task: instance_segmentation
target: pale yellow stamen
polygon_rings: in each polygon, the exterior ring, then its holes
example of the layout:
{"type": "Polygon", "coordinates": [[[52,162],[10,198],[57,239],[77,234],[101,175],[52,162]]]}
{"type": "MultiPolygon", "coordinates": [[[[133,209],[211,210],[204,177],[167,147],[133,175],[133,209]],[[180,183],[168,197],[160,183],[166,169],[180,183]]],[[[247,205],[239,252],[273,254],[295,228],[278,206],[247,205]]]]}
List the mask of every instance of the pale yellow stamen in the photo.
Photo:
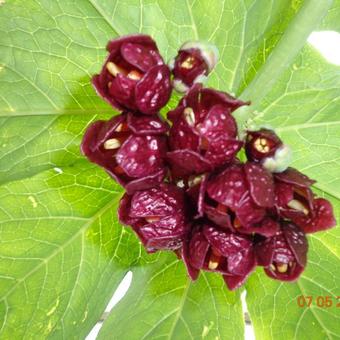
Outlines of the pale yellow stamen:
{"type": "Polygon", "coordinates": [[[188,186],[191,187],[192,187],[200,183],[201,183],[202,179],[203,179],[204,175],[199,175],[201,176],[190,176],[188,182],[188,186]]]}
{"type": "Polygon", "coordinates": [[[158,217],[146,217],[145,220],[149,223],[153,223],[158,221],[161,219],[158,217]]]}
{"type": "Polygon", "coordinates": [[[119,66],[112,62],[108,62],[106,65],[107,70],[115,77],[120,73],[123,73],[121,74],[126,75],[126,71],[119,67],[119,66]]]}
{"type": "Polygon", "coordinates": [[[299,201],[294,199],[287,203],[288,207],[289,207],[295,210],[303,212],[306,215],[308,215],[309,212],[307,208],[299,201]]]}
{"type": "Polygon", "coordinates": [[[112,138],[113,139],[109,139],[104,142],[104,149],[110,150],[111,149],[116,149],[120,147],[121,145],[120,141],[118,139],[112,138]]]}
{"type": "Polygon", "coordinates": [[[283,265],[278,265],[277,267],[277,271],[281,273],[286,273],[288,269],[288,265],[286,264],[281,264],[283,265]]]}
{"type": "Polygon", "coordinates": [[[209,261],[208,268],[212,270],[216,269],[218,267],[219,263],[214,261],[209,261]]]}
{"type": "Polygon", "coordinates": [[[190,56],[181,63],[181,67],[187,69],[191,69],[193,67],[194,59],[194,58],[190,56]]]}
{"type": "Polygon", "coordinates": [[[256,150],[262,153],[266,153],[269,152],[270,149],[268,145],[267,144],[267,140],[263,138],[257,138],[254,143],[254,148],[255,146],[256,150]]]}
{"type": "Polygon", "coordinates": [[[129,72],[127,76],[129,78],[135,80],[140,80],[142,76],[138,71],[134,70],[134,71],[129,72]]]}
{"type": "Polygon", "coordinates": [[[193,126],[195,123],[195,115],[193,109],[190,107],[186,107],[183,112],[186,122],[191,126],[193,126]]]}
{"type": "Polygon", "coordinates": [[[119,124],[117,128],[114,130],[117,132],[121,132],[123,128],[123,124],[119,124]]]}

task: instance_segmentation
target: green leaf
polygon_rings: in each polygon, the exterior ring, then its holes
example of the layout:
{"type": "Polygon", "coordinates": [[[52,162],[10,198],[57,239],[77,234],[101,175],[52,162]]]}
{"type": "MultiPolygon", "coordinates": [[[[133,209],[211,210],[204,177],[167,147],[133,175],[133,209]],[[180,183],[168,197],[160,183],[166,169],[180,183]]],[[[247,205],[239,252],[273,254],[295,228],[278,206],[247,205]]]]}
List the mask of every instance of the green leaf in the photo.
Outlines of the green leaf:
{"type": "MultiPolygon", "coordinates": [[[[339,339],[340,333],[340,322],[339,303],[339,293],[340,281],[336,271],[340,264],[340,253],[339,246],[340,234],[337,228],[326,233],[315,234],[309,237],[308,265],[305,271],[297,282],[289,284],[267,279],[260,271],[253,275],[247,284],[247,304],[254,326],[256,337],[260,339],[314,339],[318,340],[329,339],[339,339]],[[310,307],[299,307],[297,299],[301,296],[312,296],[312,302],[310,307]],[[328,307],[322,305],[328,295],[333,304],[328,307]]],[[[326,198],[331,200],[336,210],[336,219],[340,219],[340,200],[335,200],[327,194],[326,198]]]]}
{"type": "Polygon", "coordinates": [[[119,339],[152,339],[158,337],[163,338],[198,339],[196,338],[220,339],[237,337],[242,338],[244,325],[242,308],[238,294],[228,292],[222,279],[209,275],[204,274],[197,283],[193,283],[187,278],[184,267],[177,259],[175,255],[164,253],[156,258],[156,263],[142,267],[132,268],[133,274],[132,283],[125,297],[112,312],[105,322],[98,339],[108,339],[113,337],[119,339]]]}
{"type": "MultiPolygon", "coordinates": [[[[8,0],[0,8],[0,43],[2,52],[0,62],[0,201],[0,337],[5,338],[84,338],[99,319],[117,285],[129,269],[133,272],[132,284],[126,296],[113,310],[103,327],[99,338],[206,338],[210,339],[243,338],[244,325],[238,292],[228,292],[220,277],[204,273],[196,283],[188,282],[183,264],[170,253],[146,255],[131,230],[120,227],[117,221],[117,207],[122,191],[103,171],[87,163],[80,154],[79,147],[84,129],[92,121],[109,117],[116,113],[96,95],[90,84],[91,75],[99,71],[106,54],[105,47],[108,40],[123,34],[139,32],[151,34],[156,40],[165,59],[170,59],[185,40],[198,38],[214,42],[220,50],[220,60],[208,84],[252,100],[253,106],[236,114],[239,121],[251,124],[271,124],[294,149],[294,165],[317,180],[318,193],[331,198],[339,221],[340,215],[339,145],[340,127],[339,89],[340,79],[339,67],[329,64],[313,49],[303,44],[313,28],[339,29],[339,1],[335,0],[327,16],[321,21],[333,2],[326,0],[285,0],[267,1],[239,0],[203,1],[122,0],[86,1],[8,0]]],[[[337,228],[329,232],[310,236],[310,260],[307,270],[297,284],[282,284],[271,280],[259,272],[251,278],[247,286],[248,306],[258,339],[313,338],[336,338],[340,333],[337,309],[300,309],[296,304],[297,295],[340,295],[340,283],[335,271],[339,266],[339,252],[336,243],[340,236],[337,228]]],[[[178,97],[174,96],[167,107],[175,107],[178,97]]]]}
{"type": "Polygon", "coordinates": [[[52,170],[43,172],[31,178],[10,183],[0,189],[1,209],[0,215],[1,225],[1,261],[0,302],[2,332],[2,338],[27,338],[52,336],[69,338],[74,336],[76,328],[79,335],[85,336],[101,315],[104,306],[131,264],[137,261],[140,255],[140,248],[134,236],[117,224],[116,213],[117,205],[122,190],[110,179],[103,177],[102,172],[95,167],[83,163],[75,168],[64,168],[63,172],[52,170]]]}

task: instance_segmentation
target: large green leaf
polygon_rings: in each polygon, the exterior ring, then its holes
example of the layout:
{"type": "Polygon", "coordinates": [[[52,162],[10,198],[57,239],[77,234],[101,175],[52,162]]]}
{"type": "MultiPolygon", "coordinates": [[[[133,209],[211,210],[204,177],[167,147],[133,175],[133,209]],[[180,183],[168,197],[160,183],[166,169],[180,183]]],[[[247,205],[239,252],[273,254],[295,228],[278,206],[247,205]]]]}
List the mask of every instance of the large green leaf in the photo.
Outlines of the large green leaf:
{"type": "MultiPolygon", "coordinates": [[[[100,317],[117,284],[128,270],[133,271],[133,282],[126,296],[117,306],[104,324],[100,337],[104,339],[177,338],[239,339],[243,337],[243,322],[239,293],[229,293],[218,276],[210,274],[202,275],[197,283],[190,283],[186,277],[184,267],[172,254],[146,255],[133,234],[117,224],[116,210],[121,191],[104,172],[88,164],[80,155],[79,146],[82,134],[87,124],[96,119],[109,117],[115,112],[96,96],[89,82],[91,75],[99,70],[105,55],[106,41],[119,35],[137,32],[149,33],[155,38],[165,58],[170,59],[185,40],[198,38],[213,41],[220,50],[220,60],[209,81],[209,85],[235,93],[253,101],[251,108],[237,112],[238,121],[253,124],[271,124],[294,149],[296,166],[318,180],[319,193],[332,199],[339,220],[340,216],[340,146],[340,68],[326,63],[317,52],[307,46],[301,51],[310,32],[317,27],[339,29],[339,2],[335,1],[328,15],[320,22],[333,2],[326,0],[286,0],[264,1],[247,0],[195,1],[136,0],[26,1],[7,0],[0,8],[0,44],[1,48],[0,75],[0,183],[0,225],[0,333],[2,338],[83,338],[100,317]]],[[[310,237],[311,253],[308,267],[298,284],[283,284],[272,281],[259,272],[251,278],[247,288],[249,309],[258,339],[311,338],[334,338],[340,335],[339,322],[340,309],[298,308],[296,302],[297,295],[340,295],[340,282],[336,275],[340,255],[336,243],[340,236],[338,228],[329,232],[310,237]]],[[[169,105],[176,105],[175,97],[169,105]]]]}
{"type": "Polygon", "coordinates": [[[207,337],[213,339],[238,339],[243,337],[243,313],[238,294],[231,293],[226,290],[222,278],[217,278],[211,275],[204,275],[197,283],[193,283],[187,278],[184,267],[173,255],[164,254],[157,258],[153,266],[133,268],[133,279],[126,298],[114,309],[104,325],[100,334],[100,339],[134,339],[173,338],[194,339],[207,337]]]}

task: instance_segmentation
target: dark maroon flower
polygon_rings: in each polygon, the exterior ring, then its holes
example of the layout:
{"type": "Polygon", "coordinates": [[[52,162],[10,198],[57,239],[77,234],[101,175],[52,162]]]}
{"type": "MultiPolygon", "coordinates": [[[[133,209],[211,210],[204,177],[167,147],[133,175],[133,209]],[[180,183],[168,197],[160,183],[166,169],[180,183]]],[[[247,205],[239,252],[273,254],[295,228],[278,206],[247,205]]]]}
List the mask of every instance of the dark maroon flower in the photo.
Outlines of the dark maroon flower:
{"type": "Polygon", "coordinates": [[[316,182],[293,168],[288,168],[287,170],[281,173],[275,174],[276,207],[280,216],[291,219],[296,224],[307,233],[311,233],[331,228],[336,225],[336,221],[334,217],[332,205],[325,199],[319,198],[315,199],[312,191],[309,187],[316,182]]]}
{"type": "Polygon", "coordinates": [[[271,174],[259,164],[253,163],[247,163],[245,164],[233,164],[221,172],[214,175],[208,182],[206,188],[206,196],[204,200],[203,209],[208,218],[221,227],[244,233],[258,233],[267,236],[274,234],[278,229],[278,225],[266,209],[274,207],[275,199],[275,195],[273,178],[271,174]]]}
{"type": "Polygon", "coordinates": [[[289,147],[283,143],[273,130],[263,128],[256,131],[248,131],[246,136],[245,149],[248,160],[255,162],[260,162],[267,169],[272,172],[281,172],[287,169],[291,161],[291,151],[289,147]]]}
{"type": "Polygon", "coordinates": [[[203,83],[216,64],[218,59],[218,49],[213,45],[206,43],[195,41],[191,42],[188,42],[182,45],[175,59],[172,60],[169,64],[174,76],[173,85],[176,90],[180,92],[186,92],[196,83],[203,83]]]}
{"type": "Polygon", "coordinates": [[[202,225],[198,225],[193,228],[192,232],[184,246],[183,251],[183,259],[187,267],[189,275],[193,280],[197,279],[200,269],[221,273],[224,277],[226,283],[231,290],[235,289],[242,285],[251,272],[253,271],[256,265],[252,239],[250,236],[233,233],[229,231],[220,229],[212,224],[206,223],[202,225]]]}
{"type": "Polygon", "coordinates": [[[101,166],[126,189],[128,193],[133,193],[134,191],[149,188],[158,184],[162,181],[166,173],[164,162],[167,149],[166,138],[165,134],[168,128],[167,124],[161,120],[158,116],[147,116],[137,115],[130,113],[124,113],[115,117],[108,121],[96,121],[89,126],[83,138],[81,149],[84,155],[91,161],[101,166]]]}
{"type": "Polygon", "coordinates": [[[139,237],[146,248],[150,252],[158,250],[174,250],[181,247],[187,229],[186,225],[187,217],[185,205],[184,191],[174,185],[168,184],[161,184],[161,186],[150,189],[136,192],[132,195],[125,194],[121,200],[118,213],[121,223],[131,226],[139,237]]]}
{"type": "Polygon", "coordinates": [[[303,271],[306,265],[307,259],[308,243],[305,235],[293,222],[281,221],[281,231],[274,236],[258,243],[255,248],[257,260],[258,264],[265,267],[265,271],[268,276],[275,279],[283,281],[293,281],[297,279],[303,271]]]}
{"type": "Polygon", "coordinates": [[[155,114],[168,102],[171,93],[170,72],[169,68],[164,64],[163,60],[158,51],[156,44],[149,35],[136,34],[138,35],[129,35],[110,41],[107,46],[109,54],[105,62],[100,74],[94,76],[92,82],[98,94],[114,107],[121,111],[126,109],[141,112],[147,114],[155,114]]]}
{"type": "Polygon", "coordinates": [[[232,97],[226,93],[207,88],[202,88],[202,85],[196,84],[180,102],[177,108],[168,113],[168,117],[173,123],[170,130],[169,141],[171,152],[168,153],[167,157],[176,175],[181,176],[185,176],[193,174],[200,174],[214,169],[232,161],[237,153],[241,148],[243,143],[237,139],[237,126],[234,118],[232,117],[231,112],[246,103],[232,97]]]}

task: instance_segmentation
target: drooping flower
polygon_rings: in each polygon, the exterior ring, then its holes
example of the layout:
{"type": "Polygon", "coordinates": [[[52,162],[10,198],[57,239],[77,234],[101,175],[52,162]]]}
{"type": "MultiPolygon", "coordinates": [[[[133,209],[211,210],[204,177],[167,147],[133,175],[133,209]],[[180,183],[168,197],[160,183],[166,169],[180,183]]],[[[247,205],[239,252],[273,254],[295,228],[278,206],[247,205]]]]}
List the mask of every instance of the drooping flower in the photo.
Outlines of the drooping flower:
{"type": "Polygon", "coordinates": [[[230,96],[226,93],[207,88],[202,88],[201,84],[194,85],[186,96],[182,98],[177,108],[168,113],[168,117],[173,124],[170,130],[169,140],[170,150],[168,154],[168,159],[173,169],[173,173],[180,177],[196,174],[200,174],[214,169],[232,161],[237,153],[244,144],[237,139],[237,126],[231,112],[246,103],[230,96]]]}
{"type": "Polygon", "coordinates": [[[165,65],[156,45],[150,36],[141,34],[124,36],[113,40],[108,43],[107,48],[109,54],[100,73],[92,78],[92,82],[98,94],[102,97],[115,108],[119,110],[130,110],[147,114],[155,114],[168,102],[171,92],[170,71],[167,65],[165,65]]]}
{"type": "Polygon", "coordinates": [[[259,162],[267,169],[272,172],[280,172],[285,171],[291,162],[291,150],[289,146],[283,143],[273,130],[264,128],[254,131],[248,131],[246,136],[245,149],[248,160],[255,162],[259,162]]]}
{"type": "Polygon", "coordinates": [[[121,223],[131,226],[149,252],[153,252],[157,250],[175,250],[181,247],[187,229],[188,213],[186,209],[184,191],[174,185],[164,183],[159,186],[151,189],[136,192],[132,195],[125,194],[121,200],[118,213],[121,223]]]}
{"type": "Polygon", "coordinates": [[[222,230],[210,222],[203,222],[202,224],[198,224],[193,228],[184,245],[182,256],[190,276],[193,280],[197,279],[200,270],[204,270],[221,273],[226,283],[231,290],[235,289],[244,283],[246,279],[256,266],[256,261],[254,253],[252,239],[250,236],[233,233],[227,230],[222,230]]]}
{"type": "Polygon", "coordinates": [[[196,83],[204,83],[208,75],[214,68],[218,60],[218,49],[213,45],[208,43],[197,41],[190,41],[182,45],[176,57],[169,64],[174,76],[173,83],[174,88],[179,92],[186,92],[196,83]]]}
{"type": "Polygon", "coordinates": [[[326,199],[320,198],[315,198],[310,186],[316,182],[292,167],[287,169],[287,170],[281,173],[275,174],[276,207],[280,216],[291,219],[295,223],[306,233],[311,233],[328,229],[336,225],[336,221],[334,215],[332,205],[326,199]]]}
{"type": "Polygon", "coordinates": [[[83,138],[81,149],[84,155],[91,161],[101,166],[120,184],[130,193],[157,185],[162,181],[166,173],[166,169],[164,161],[167,149],[166,134],[169,126],[157,116],[144,116],[131,113],[124,113],[114,117],[108,121],[96,121],[89,126],[83,138]]]}
{"type": "Polygon", "coordinates": [[[274,207],[275,199],[274,183],[272,174],[265,169],[259,164],[249,162],[245,164],[233,164],[222,171],[217,173],[208,180],[203,206],[203,210],[208,218],[221,227],[229,229],[235,232],[248,233],[258,233],[267,236],[275,234],[278,229],[278,225],[274,218],[268,210],[274,207]]]}
{"type": "Polygon", "coordinates": [[[304,232],[297,227],[293,222],[281,221],[281,231],[275,235],[260,242],[255,246],[255,250],[258,264],[265,267],[264,269],[267,275],[272,278],[283,281],[294,281],[300,276],[306,266],[307,260],[308,243],[304,232]]]}

